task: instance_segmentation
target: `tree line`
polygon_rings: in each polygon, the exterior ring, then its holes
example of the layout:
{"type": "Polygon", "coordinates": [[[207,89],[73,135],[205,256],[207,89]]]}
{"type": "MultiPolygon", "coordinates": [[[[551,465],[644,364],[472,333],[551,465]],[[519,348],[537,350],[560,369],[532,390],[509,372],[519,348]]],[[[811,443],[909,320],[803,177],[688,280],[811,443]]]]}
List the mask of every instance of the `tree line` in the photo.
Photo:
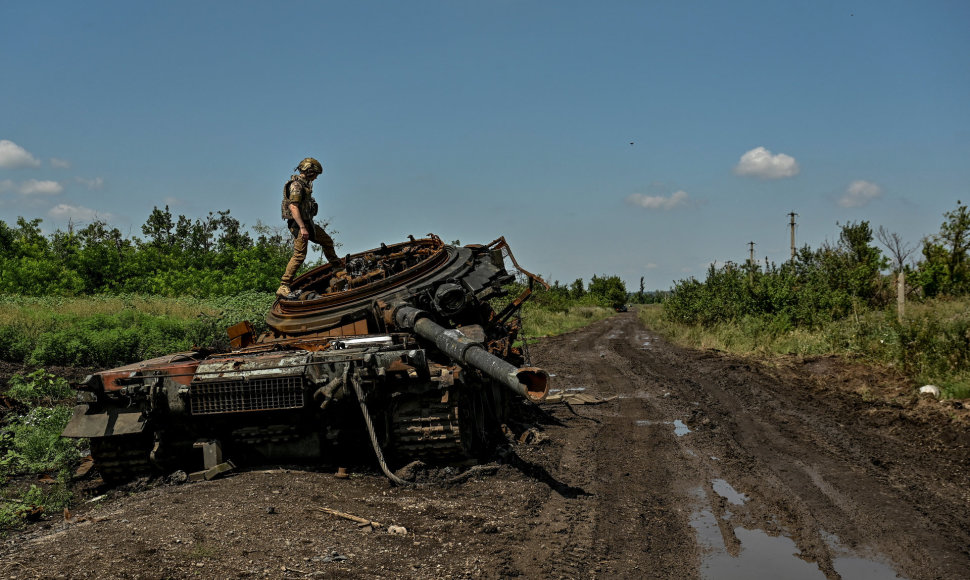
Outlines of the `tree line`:
{"type": "Polygon", "coordinates": [[[912,299],[965,296],[970,294],[970,214],[966,205],[959,200],[954,210],[946,212],[939,232],[925,237],[920,244],[921,258],[907,261],[916,248],[903,243],[898,235],[881,228],[874,233],[868,221],[841,223],[838,242],[822,244],[819,248],[802,247],[792,259],[780,265],[755,263],[711,265],[703,282],[694,278],[678,281],[664,301],[664,312],[673,320],[690,324],[713,325],[722,322],[737,321],[750,316],[772,318],[779,328],[818,328],[828,322],[844,318],[865,309],[882,309],[896,299],[895,276],[883,274],[904,275],[906,296],[912,299]],[[887,254],[874,242],[879,239],[887,254]]]}
{"type": "Polygon", "coordinates": [[[270,292],[276,288],[291,251],[289,231],[256,223],[251,234],[228,210],[209,213],[205,218],[192,220],[181,214],[175,219],[167,206],[162,210],[156,206],[141,229],[144,237],[126,236],[103,220],[97,220],[81,228],[69,225],[66,231],[59,229],[48,235],[41,233],[41,219],[18,218],[14,226],[0,220],[0,293],[34,296],[50,295],[69,296],[127,293],[206,297],[231,295],[253,290],[270,292]]]}

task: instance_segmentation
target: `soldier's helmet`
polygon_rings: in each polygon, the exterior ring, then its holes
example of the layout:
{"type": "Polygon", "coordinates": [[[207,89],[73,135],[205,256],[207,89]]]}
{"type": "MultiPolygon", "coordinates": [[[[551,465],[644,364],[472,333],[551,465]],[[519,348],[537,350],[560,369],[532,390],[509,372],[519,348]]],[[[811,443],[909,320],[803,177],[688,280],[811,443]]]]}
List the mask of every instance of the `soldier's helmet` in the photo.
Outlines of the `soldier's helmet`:
{"type": "Polygon", "coordinates": [[[323,173],[323,169],[321,164],[318,160],[309,157],[302,160],[297,167],[297,170],[301,172],[311,172],[319,175],[323,173]]]}

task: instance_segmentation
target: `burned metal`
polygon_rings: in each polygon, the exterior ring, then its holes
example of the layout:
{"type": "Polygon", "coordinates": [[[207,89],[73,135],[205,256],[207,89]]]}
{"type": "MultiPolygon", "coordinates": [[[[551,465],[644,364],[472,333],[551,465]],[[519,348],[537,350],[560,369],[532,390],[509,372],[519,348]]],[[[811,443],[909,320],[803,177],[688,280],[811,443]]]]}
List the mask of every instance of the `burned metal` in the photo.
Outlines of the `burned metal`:
{"type": "Polygon", "coordinates": [[[106,481],[123,480],[145,472],[181,470],[214,474],[228,465],[286,461],[316,461],[338,466],[364,462],[374,455],[391,478],[388,466],[418,460],[433,464],[465,462],[488,457],[497,443],[504,440],[502,429],[514,404],[542,400],[549,390],[545,371],[527,366],[517,342],[519,309],[540,279],[518,267],[503,237],[485,245],[454,246],[430,236],[347,256],[344,269],[326,263],[293,281],[294,295],[276,301],[265,318],[272,331],[256,337],[250,322],[228,328],[232,351],[215,353],[200,351],[179,353],[97,373],[79,385],[78,405],[63,435],[90,438],[93,459],[106,481]],[[504,297],[514,277],[505,267],[506,256],[528,281],[528,287],[497,313],[490,301],[504,297]]]}

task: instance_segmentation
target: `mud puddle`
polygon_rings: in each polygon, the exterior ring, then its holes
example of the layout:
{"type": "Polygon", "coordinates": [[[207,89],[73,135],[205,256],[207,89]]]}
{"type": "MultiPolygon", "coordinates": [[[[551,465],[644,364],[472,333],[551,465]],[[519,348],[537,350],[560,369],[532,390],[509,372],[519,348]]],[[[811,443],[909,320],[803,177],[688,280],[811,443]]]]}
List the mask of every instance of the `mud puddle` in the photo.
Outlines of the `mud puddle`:
{"type": "Polygon", "coordinates": [[[634,423],[638,426],[648,426],[657,424],[672,425],[674,428],[674,432],[676,436],[681,437],[691,432],[691,430],[681,419],[676,419],[672,421],[639,420],[634,423]]]}
{"type": "MultiPolygon", "coordinates": [[[[835,573],[826,575],[818,564],[804,555],[793,540],[783,533],[773,535],[761,529],[753,529],[733,524],[731,510],[724,511],[719,521],[703,489],[697,488],[693,494],[700,505],[692,514],[690,522],[696,533],[698,544],[702,548],[701,577],[708,580],[746,580],[757,577],[793,580],[884,580],[902,578],[888,565],[876,558],[865,557],[844,547],[836,536],[822,532],[827,545],[833,555],[832,563],[835,573]]],[[[711,483],[714,492],[733,506],[742,506],[750,500],[723,479],[714,479],[711,483]]]]}

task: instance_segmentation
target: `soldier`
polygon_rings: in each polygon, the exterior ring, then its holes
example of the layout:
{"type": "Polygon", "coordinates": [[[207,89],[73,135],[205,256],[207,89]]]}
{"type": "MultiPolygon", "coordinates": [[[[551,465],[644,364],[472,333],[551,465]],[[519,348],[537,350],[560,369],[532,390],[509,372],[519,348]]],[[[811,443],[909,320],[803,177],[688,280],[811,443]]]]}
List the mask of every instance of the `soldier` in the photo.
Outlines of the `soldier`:
{"type": "Polygon", "coordinates": [[[292,175],[283,188],[282,216],[294,238],[294,251],[281,278],[281,285],[275,294],[284,298],[293,292],[289,286],[296,272],[306,259],[309,240],[321,246],[326,257],[331,264],[339,264],[340,260],[335,252],[333,240],[320,225],[314,223],[313,219],[318,211],[318,205],[312,195],[312,183],[323,171],[321,163],[313,158],[304,158],[296,168],[298,175],[292,175]]]}

